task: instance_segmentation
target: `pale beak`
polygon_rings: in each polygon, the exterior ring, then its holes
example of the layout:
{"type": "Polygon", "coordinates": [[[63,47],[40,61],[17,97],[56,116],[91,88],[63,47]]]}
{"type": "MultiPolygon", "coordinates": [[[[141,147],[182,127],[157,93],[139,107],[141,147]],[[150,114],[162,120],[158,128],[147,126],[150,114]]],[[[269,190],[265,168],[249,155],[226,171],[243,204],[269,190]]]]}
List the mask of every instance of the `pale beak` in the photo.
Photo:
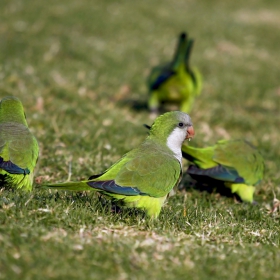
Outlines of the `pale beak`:
{"type": "Polygon", "coordinates": [[[195,133],[193,126],[189,126],[187,130],[187,134],[186,139],[190,139],[189,140],[194,137],[195,133]]]}

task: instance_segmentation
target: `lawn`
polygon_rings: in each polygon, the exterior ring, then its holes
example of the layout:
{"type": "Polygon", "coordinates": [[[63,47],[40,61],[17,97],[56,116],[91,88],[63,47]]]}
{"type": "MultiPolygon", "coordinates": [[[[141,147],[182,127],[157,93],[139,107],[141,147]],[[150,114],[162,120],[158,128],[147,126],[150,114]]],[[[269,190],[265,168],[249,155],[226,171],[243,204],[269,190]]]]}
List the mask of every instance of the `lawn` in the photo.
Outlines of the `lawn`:
{"type": "MultiPolygon", "coordinates": [[[[273,198],[280,198],[280,144],[280,81],[279,77],[280,7],[277,0],[220,1],[166,0],[141,1],[83,0],[40,1],[1,0],[0,8],[0,98],[9,95],[17,96],[23,103],[30,128],[39,141],[40,157],[35,177],[35,188],[30,194],[5,190],[0,191],[0,279],[251,279],[280,279],[279,268],[280,259],[279,212],[271,213],[273,198]],[[152,120],[145,106],[147,99],[146,79],[151,67],[172,58],[178,34],[186,30],[195,40],[191,63],[199,68],[204,77],[204,87],[190,114],[197,134],[190,144],[198,146],[212,145],[219,139],[245,138],[257,146],[265,159],[265,178],[257,187],[255,195],[256,205],[237,203],[234,199],[189,188],[170,197],[156,221],[150,221],[142,211],[124,209],[119,213],[112,212],[112,204],[94,192],[88,193],[58,192],[37,187],[43,182],[54,182],[85,179],[103,171],[127,152],[142,142],[148,133],[142,124],[151,124],[152,120]]],[[[188,164],[184,160],[184,171],[188,164]]]]}

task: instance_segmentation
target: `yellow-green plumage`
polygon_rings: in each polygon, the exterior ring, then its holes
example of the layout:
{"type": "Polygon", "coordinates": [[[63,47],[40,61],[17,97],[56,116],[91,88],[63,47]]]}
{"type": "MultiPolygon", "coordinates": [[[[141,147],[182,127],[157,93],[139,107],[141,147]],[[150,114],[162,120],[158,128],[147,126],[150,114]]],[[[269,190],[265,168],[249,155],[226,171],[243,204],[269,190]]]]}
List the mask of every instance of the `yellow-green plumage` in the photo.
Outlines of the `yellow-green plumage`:
{"type": "Polygon", "coordinates": [[[262,155],[249,142],[242,140],[222,140],[217,142],[217,144],[213,146],[204,148],[198,148],[182,145],[183,156],[195,165],[190,166],[187,173],[199,180],[199,177],[207,177],[218,180],[223,181],[225,186],[231,189],[232,193],[236,193],[244,201],[253,202],[253,196],[255,189],[255,185],[259,183],[263,179],[264,167],[264,161],[262,155]]]}
{"type": "Polygon", "coordinates": [[[192,126],[190,118],[187,114],[180,112],[169,112],[157,118],[154,123],[150,131],[150,135],[146,139],[139,147],[129,152],[102,174],[91,176],[88,181],[52,184],[46,186],[59,189],[78,191],[87,190],[93,190],[101,192],[110,198],[119,201],[126,206],[139,208],[145,210],[148,216],[156,218],[159,214],[162,206],[169,192],[178,184],[181,177],[181,159],[176,157],[172,148],[168,147],[167,142],[168,137],[175,130],[179,135],[175,142],[178,140],[178,149],[180,150],[183,142],[188,134],[188,129],[192,126]],[[184,125],[179,127],[179,123],[184,125]]]}
{"type": "Polygon", "coordinates": [[[39,150],[37,141],[30,131],[29,131],[22,105],[19,99],[15,97],[4,97],[0,103],[0,183],[1,187],[9,187],[28,191],[32,190],[33,178],[33,172],[38,158],[39,150]]]}
{"type": "Polygon", "coordinates": [[[149,97],[148,104],[150,111],[157,111],[162,103],[174,103],[180,105],[180,111],[189,113],[193,105],[196,96],[200,94],[202,87],[202,77],[197,68],[191,68],[189,64],[190,56],[193,43],[192,39],[188,40],[187,35],[183,32],[179,37],[178,45],[172,62],[162,66],[158,66],[153,68],[148,78],[149,97]]]}

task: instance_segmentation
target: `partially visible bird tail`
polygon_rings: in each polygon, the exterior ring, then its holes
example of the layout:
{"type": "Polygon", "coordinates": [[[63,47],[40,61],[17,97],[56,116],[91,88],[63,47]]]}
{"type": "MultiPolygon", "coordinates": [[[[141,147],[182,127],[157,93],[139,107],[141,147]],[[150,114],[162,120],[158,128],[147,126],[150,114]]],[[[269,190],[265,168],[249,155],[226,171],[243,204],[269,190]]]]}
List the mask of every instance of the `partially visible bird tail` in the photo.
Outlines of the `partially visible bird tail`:
{"type": "Polygon", "coordinates": [[[194,162],[195,159],[199,158],[199,152],[197,148],[192,147],[188,145],[183,145],[182,148],[182,156],[186,159],[191,162],[194,162]]]}
{"type": "Polygon", "coordinates": [[[180,34],[177,46],[172,63],[172,70],[176,71],[180,66],[181,65],[183,65],[185,60],[185,54],[187,46],[187,34],[183,32],[183,33],[180,34]]]}
{"type": "Polygon", "coordinates": [[[44,187],[50,188],[53,189],[63,190],[74,191],[82,191],[95,190],[89,186],[88,186],[86,181],[82,181],[80,182],[73,182],[57,183],[53,183],[44,185],[44,187]]]}
{"type": "Polygon", "coordinates": [[[253,201],[253,196],[255,191],[255,187],[253,186],[248,185],[244,184],[236,184],[228,182],[224,184],[231,189],[232,193],[236,193],[241,199],[242,201],[252,203],[253,201]]]}
{"type": "Polygon", "coordinates": [[[185,54],[185,60],[184,62],[186,71],[190,76],[194,84],[195,91],[197,95],[199,95],[202,88],[202,77],[198,69],[190,67],[190,58],[194,42],[194,40],[192,39],[190,39],[187,44],[187,48],[185,54]]]}
{"type": "Polygon", "coordinates": [[[196,148],[188,145],[183,145],[182,148],[182,156],[189,161],[197,165],[201,168],[209,168],[213,167],[212,160],[213,155],[214,151],[213,147],[200,148],[196,148]]]}
{"type": "Polygon", "coordinates": [[[193,45],[194,41],[195,40],[192,39],[188,40],[187,45],[187,46],[184,59],[185,65],[187,71],[190,72],[190,58],[193,45]]]}

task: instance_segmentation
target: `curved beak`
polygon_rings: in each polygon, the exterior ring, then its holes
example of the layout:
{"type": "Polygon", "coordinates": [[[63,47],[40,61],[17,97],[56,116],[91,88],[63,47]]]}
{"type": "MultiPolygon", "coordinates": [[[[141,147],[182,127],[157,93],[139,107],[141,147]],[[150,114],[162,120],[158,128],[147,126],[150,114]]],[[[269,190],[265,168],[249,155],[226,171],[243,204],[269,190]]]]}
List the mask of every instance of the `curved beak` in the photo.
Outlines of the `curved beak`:
{"type": "Polygon", "coordinates": [[[187,130],[187,134],[186,139],[190,139],[189,140],[194,137],[195,133],[193,126],[189,126],[187,130]]]}

